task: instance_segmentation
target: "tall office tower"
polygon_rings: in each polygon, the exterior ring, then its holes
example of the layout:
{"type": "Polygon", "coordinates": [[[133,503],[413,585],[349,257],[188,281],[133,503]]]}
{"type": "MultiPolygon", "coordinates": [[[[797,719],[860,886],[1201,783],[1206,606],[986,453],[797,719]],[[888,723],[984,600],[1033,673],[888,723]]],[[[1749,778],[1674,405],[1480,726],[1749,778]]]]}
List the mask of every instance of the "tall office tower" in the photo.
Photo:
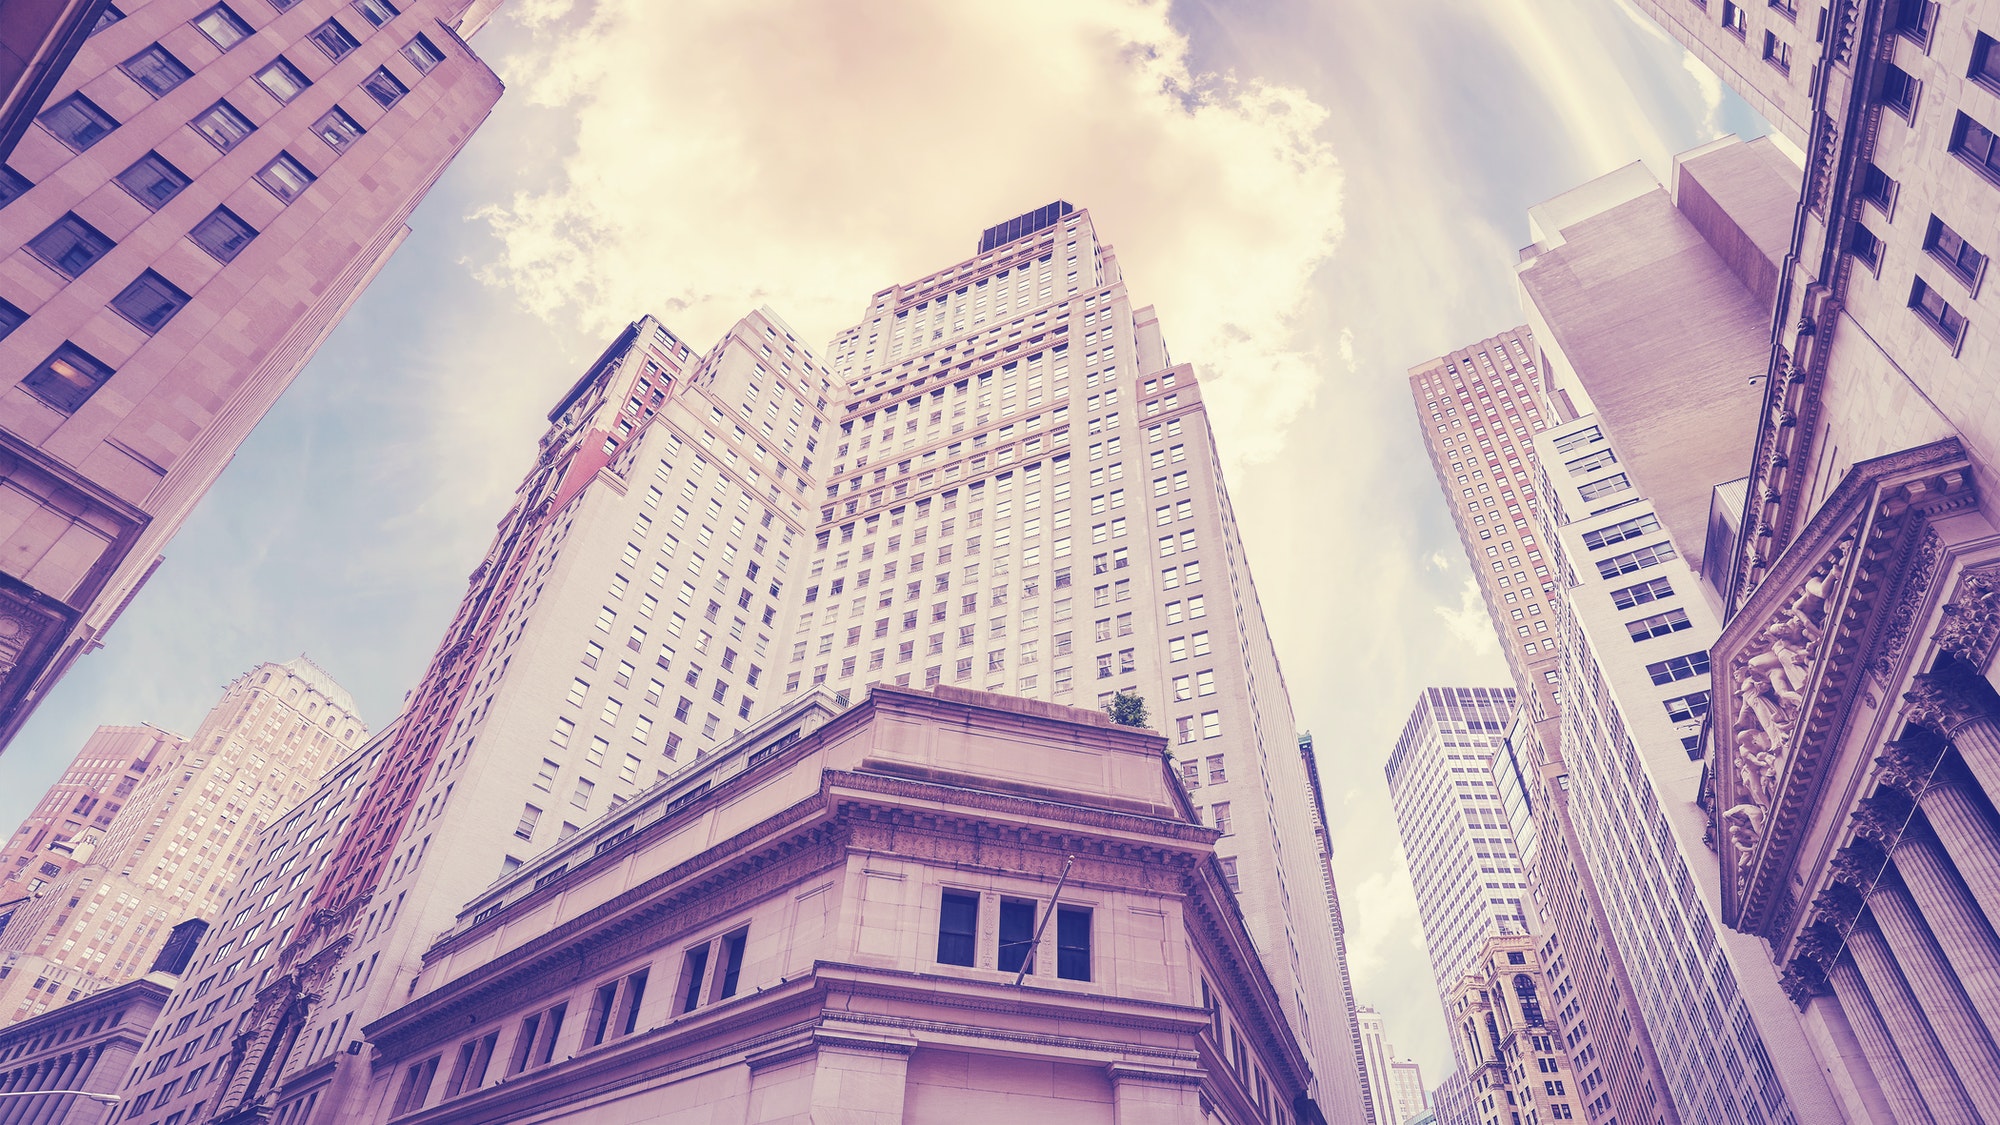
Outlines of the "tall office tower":
{"type": "Polygon", "coordinates": [[[159,561],[163,547],[258,422],[407,233],[406,218],[500,96],[498,79],[463,44],[491,5],[460,0],[376,0],[219,4],[211,0],[158,0],[108,9],[0,173],[0,251],[9,261],[0,294],[0,438],[0,573],[0,613],[8,623],[0,654],[0,746],[75,659],[95,646],[159,561]]]}
{"type": "Polygon", "coordinates": [[[262,664],[234,680],[186,744],[158,759],[105,830],[89,857],[53,881],[37,899],[17,910],[0,936],[0,957],[8,958],[13,970],[0,983],[0,1011],[14,1021],[144,973],[174,926],[187,919],[216,917],[260,830],[312,791],[327,767],[366,737],[351,697],[329,675],[302,657],[283,664],[262,664]]]}
{"type": "MultiPolygon", "coordinates": [[[[1361,1081],[1360,1095],[1370,1118],[1375,1114],[1376,1097],[1361,1041],[1358,1006],[1355,1000],[1352,976],[1347,957],[1344,920],[1332,866],[1332,848],[1326,804],[1312,734],[1308,731],[1299,735],[1298,744],[1311,795],[1312,820],[1317,848],[1319,853],[1322,882],[1327,899],[1338,971],[1343,990],[1343,1000],[1355,1053],[1355,1065],[1361,1081]]],[[[1386,1124],[1375,1118],[1375,1125],[1386,1124]]]]}
{"type": "Polygon", "coordinates": [[[1513,1125],[1577,1119],[1580,1086],[1559,1033],[1542,1004],[1555,1000],[1537,957],[1538,939],[1532,935],[1494,935],[1483,941],[1468,972],[1452,985],[1447,998],[1447,1013],[1454,1042],[1466,1067],[1472,1119],[1481,1125],[1513,1125]]]}
{"type": "Polygon", "coordinates": [[[260,986],[242,1036],[186,1120],[261,1121],[274,1110],[289,1123],[355,1121],[369,1066],[364,1025],[404,1001],[424,948],[478,890],[741,729],[773,682],[780,606],[797,606],[814,466],[825,460],[827,373],[770,313],[741,320],[707,355],[698,355],[649,317],[628,327],[555,405],[539,451],[435,654],[300,912],[307,920],[272,952],[279,970],[260,986]]]}
{"type": "Polygon", "coordinates": [[[1384,1020],[1373,1007],[1363,1005],[1357,1009],[1357,1024],[1364,1062],[1365,1091],[1369,1099],[1368,1109],[1372,1120],[1380,1125],[1396,1122],[1390,1070],[1392,1050],[1387,1041],[1384,1020]]]}
{"type": "Polygon", "coordinates": [[[1570,580],[1561,609],[1566,700],[1562,752],[1569,769],[1568,808],[1602,899],[1613,944],[1624,953],[1637,1013],[1647,1028],[1681,1119],[1808,1123],[1844,1120],[1796,1017],[1754,938],[1719,927],[1718,863],[1707,836],[1701,730],[1711,699],[1708,650],[1718,625],[1693,568],[1668,542],[1657,510],[1625,470],[1621,446],[1596,417],[1586,415],[1537,438],[1549,540],[1570,580]]]}
{"type": "Polygon", "coordinates": [[[1384,769],[1410,870],[1440,1000],[1471,967],[1482,943],[1492,933],[1528,933],[1531,924],[1523,905],[1525,887],[1517,849],[1492,778],[1491,765],[1516,706],[1516,692],[1506,688],[1429,688],[1421,695],[1384,769]]]}
{"type": "Polygon", "coordinates": [[[1746,44],[1734,44],[1700,21],[1667,24],[1686,43],[1710,42],[1719,72],[1811,154],[1770,328],[1757,430],[1742,450],[1748,474],[1740,511],[1709,551],[1722,558],[1728,617],[1710,656],[1727,689],[1714,697],[1712,830],[1724,844],[1722,920],[1765,941],[1852,1116],[1867,1120],[1965,1119],[2000,1102],[2000,1020],[1990,983],[2000,916],[2000,843],[1987,820],[2000,791],[1992,590],[2000,553],[1993,502],[2000,431],[1991,405],[2000,315],[1980,283],[2000,238],[2000,3],[1866,0],[1833,8],[1822,36],[1786,26],[1780,11],[1733,13],[1746,44]],[[1761,43],[1775,53],[1771,66],[1749,53],[1761,43]]]}
{"type": "Polygon", "coordinates": [[[1427,1100],[1420,1066],[1415,1060],[1393,1060],[1390,1065],[1390,1081],[1392,1093],[1393,1117],[1389,1120],[1395,1125],[1407,1125],[1427,1110],[1427,1100]]]}
{"type": "Polygon", "coordinates": [[[124,803],[145,778],[149,769],[171,757],[185,744],[180,737],[150,726],[99,726],[85,742],[68,768],[30,813],[0,852],[0,904],[40,895],[51,882],[86,861],[124,803]]]}
{"type": "Polygon", "coordinates": [[[1555,584],[1529,515],[1535,503],[1530,438],[1565,414],[1540,387],[1536,343],[1530,330],[1522,326],[1410,368],[1409,381],[1429,456],[1520,695],[1538,727],[1553,735],[1558,706],[1554,674],[1557,658],[1550,601],[1555,584]]]}
{"type": "Polygon", "coordinates": [[[1475,1114],[1467,1072],[1462,1069],[1456,1069],[1444,1079],[1433,1093],[1433,1106],[1434,1120],[1440,1125],[1479,1125],[1479,1119],[1475,1114]]]}
{"type": "MultiPolygon", "coordinates": [[[[398,728],[394,723],[328,769],[313,791],[256,835],[230,896],[179,971],[182,980],[148,1030],[142,1027],[139,1048],[115,1088],[121,1097],[120,1125],[156,1125],[172,1117],[178,1125],[201,1120],[201,1110],[214,1107],[216,1089],[228,1074],[239,1030],[250,1026],[263,995],[259,983],[281,956],[288,935],[306,919],[306,904],[388,746],[392,745],[398,728]]],[[[337,1024],[329,1033],[337,1035],[346,1028],[337,1024]]]]}
{"type": "Polygon", "coordinates": [[[1621,954],[1607,945],[1601,905],[1589,874],[1576,860],[1576,838],[1566,810],[1566,770],[1561,757],[1559,661],[1554,604],[1561,596],[1541,541],[1532,436],[1575,413],[1567,394],[1549,384],[1534,334],[1525,326],[1412,368],[1409,381],[1435,471],[1520,693],[1531,705],[1519,710],[1493,758],[1493,778],[1503,797],[1537,916],[1533,924],[1542,937],[1541,959],[1552,986],[1568,999],[1556,1012],[1564,1024],[1564,1042],[1591,1092],[1582,1102],[1586,1121],[1669,1124],[1676,1120],[1651,1045],[1634,1014],[1621,954]]]}
{"type": "Polygon", "coordinates": [[[1229,833],[1222,850],[1255,936],[1301,1037],[1312,1045],[1324,1102],[1338,1115],[1364,1112],[1342,963],[1291,707],[1231,510],[1199,383],[1191,366],[1171,362],[1153,309],[1134,306],[1111,248],[1099,239],[1088,213],[1057,202],[986,230],[976,256],[874,296],[859,324],[835,336],[829,362],[845,383],[801,609],[790,623],[786,692],[817,684],[850,696],[872,682],[947,683],[1075,705],[1105,705],[1119,692],[1142,696],[1211,820],[1229,833]]]}

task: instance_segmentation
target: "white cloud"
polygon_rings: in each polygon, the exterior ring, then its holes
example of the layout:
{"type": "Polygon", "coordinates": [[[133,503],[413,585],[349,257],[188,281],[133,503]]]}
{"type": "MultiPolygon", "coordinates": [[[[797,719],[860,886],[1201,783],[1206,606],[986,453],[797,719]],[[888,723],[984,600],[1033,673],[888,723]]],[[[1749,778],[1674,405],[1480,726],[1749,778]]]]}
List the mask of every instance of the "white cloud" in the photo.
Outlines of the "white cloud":
{"type": "Polygon", "coordinates": [[[1467,577],[1461,590],[1460,604],[1456,607],[1437,606],[1434,611],[1445,623],[1447,630],[1473,653],[1484,655],[1498,653],[1498,644],[1494,626],[1475,580],[1467,577]]]}
{"type": "Polygon", "coordinates": [[[1196,70],[1162,0],[1030,0],[1004,5],[820,5],[797,0],[601,1],[587,12],[545,0],[528,10],[543,32],[500,67],[517,93],[574,118],[573,145],[554,184],[484,211],[503,247],[484,272],[544,317],[607,332],[649,310],[698,343],[715,337],[748,309],[767,302],[810,340],[824,341],[859,315],[868,293],[966,256],[983,226],[1060,197],[1091,209],[1137,295],[1158,306],[1176,355],[1197,360],[1235,457],[1269,457],[1321,383],[1323,360],[1303,326],[1305,299],[1340,237],[1341,173],[1318,133],[1326,112],[1296,88],[1196,70]]]}

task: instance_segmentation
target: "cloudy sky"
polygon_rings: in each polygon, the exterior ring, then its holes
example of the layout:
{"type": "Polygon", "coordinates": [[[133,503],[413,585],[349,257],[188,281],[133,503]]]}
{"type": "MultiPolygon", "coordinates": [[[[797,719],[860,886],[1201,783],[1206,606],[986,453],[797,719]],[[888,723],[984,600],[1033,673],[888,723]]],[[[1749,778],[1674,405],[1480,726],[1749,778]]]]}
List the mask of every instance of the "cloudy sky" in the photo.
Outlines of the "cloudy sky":
{"type": "Polygon", "coordinates": [[[712,340],[749,307],[769,303],[807,340],[825,340],[858,317],[871,293],[968,256],[982,227],[1059,197],[1091,209],[1138,301],[1157,304],[1176,358],[1202,368],[1238,514],[1299,717],[1323,753],[1357,996],[1385,1012],[1393,1044],[1439,1081],[1450,1058],[1380,767],[1418,691],[1429,683],[1504,683],[1506,674],[1422,449],[1404,373],[1410,365],[1520,322],[1511,270],[1532,203],[1637,159],[1664,176],[1673,154],[1727,131],[1765,130],[1715,79],[1620,0],[1266,0],[1258,3],[1029,0],[984,4],[883,0],[514,0],[475,41],[511,92],[414,218],[415,234],[265,422],[172,545],[166,563],[99,652],[79,663],[8,750],[0,824],[17,823],[95,724],[148,722],[189,734],[233,674],[305,652],[353,691],[372,723],[388,718],[421,670],[531,453],[547,407],[620,325],[650,310],[690,341],[712,340]]]}

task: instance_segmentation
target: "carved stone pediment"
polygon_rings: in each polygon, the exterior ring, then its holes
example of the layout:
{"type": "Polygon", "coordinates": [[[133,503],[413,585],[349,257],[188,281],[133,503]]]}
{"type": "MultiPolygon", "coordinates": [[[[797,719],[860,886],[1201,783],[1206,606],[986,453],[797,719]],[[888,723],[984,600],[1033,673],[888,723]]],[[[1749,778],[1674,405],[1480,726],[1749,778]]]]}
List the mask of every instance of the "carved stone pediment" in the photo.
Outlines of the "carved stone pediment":
{"type": "MultiPolygon", "coordinates": [[[[1800,838],[1827,783],[1824,766],[1839,745],[1857,699],[1881,673],[1881,653],[1894,651],[1889,663],[1900,669],[1913,620],[1949,551],[1926,557],[1934,521],[1977,506],[1967,460],[1957,441],[1944,441],[1857,465],[1783,554],[1723,632],[1710,655],[1713,678],[1710,729],[1714,732],[1715,828],[1724,841],[1723,914],[1726,924],[1784,943],[1795,912],[1781,908],[1795,875],[1811,886],[1816,876],[1794,871],[1800,838]]],[[[1976,592],[1968,596],[1967,620],[1985,612],[1976,592]]]]}

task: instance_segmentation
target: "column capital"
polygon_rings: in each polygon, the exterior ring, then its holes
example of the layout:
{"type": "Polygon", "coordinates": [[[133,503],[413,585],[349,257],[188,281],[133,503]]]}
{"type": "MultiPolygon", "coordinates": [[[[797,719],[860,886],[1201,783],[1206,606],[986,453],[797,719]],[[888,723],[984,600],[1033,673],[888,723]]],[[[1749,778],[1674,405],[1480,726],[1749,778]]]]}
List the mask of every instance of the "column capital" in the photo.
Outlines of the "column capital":
{"type": "Polygon", "coordinates": [[[1829,869],[1836,882],[1829,886],[1845,886],[1854,891],[1865,894],[1881,881],[1886,865],[1886,853],[1878,846],[1864,837],[1838,851],[1829,862],[1829,869]]]}
{"type": "Polygon", "coordinates": [[[1951,601],[1941,609],[1942,619],[1935,635],[1935,641],[1940,651],[1949,653],[1972,668],[1982,668],[2000,641],[2000,568],[1986,567],[1966,574],[1951,601]]]}
{"type": "Polygon", "coordinates": [[[1825,974],[1815,962],[1801,956],[1787,964],[1779,975],[1779,983],[1795,1006],[1802,1010],[1810,1004],[1813,998],[1824,991],[1826,980],[1825,974]]]}
{"type": "Polygon", "coordinates": [[[1877,761],[1879,785],[1903,791],[1918,799],[1937,782],[1938,765],[1947,748],[1945,740],[1929,728],[1912,724],[1906,726],[1901,737],[1885,744],[1877,761]]]}
{"type": "Polygon", "coordinates": [[[1914,807],[1909,795],[1896,788],[1881,786],[1874,794],[1857,805],[1852,817],[1856,836],[1877,845],[1883,849],[1892,851],[1903,835],[1914,807]]]}
{"type": "Polygon", "coordinates": [[[1905,707],[1904,714],[1905,722],[1931,728],[1950,738],[1956,738],[1961,731],[1976,721],[1992,719],[1986,696],[1991,693],[1978,691],[1981,685],[1964,673],[1949,671],[1922,674],[1914,677],[1910,691],[1904,694],[1905,707]]]}

